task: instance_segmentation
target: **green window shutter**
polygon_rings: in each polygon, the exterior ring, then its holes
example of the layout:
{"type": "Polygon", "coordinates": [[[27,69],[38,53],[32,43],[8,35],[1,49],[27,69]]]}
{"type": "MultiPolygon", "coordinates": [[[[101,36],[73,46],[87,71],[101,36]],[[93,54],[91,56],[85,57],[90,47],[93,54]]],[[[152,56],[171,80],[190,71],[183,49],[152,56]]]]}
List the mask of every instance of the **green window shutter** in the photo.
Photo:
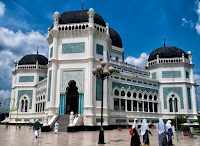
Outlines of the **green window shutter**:
{"type": "Polygon", "coordinates": [[[96,54],[103,55],[103,46],[102,45],[96,44],[96,54]]]}
{"type": "Polygon", "coordinates": [[[53,46],[50,50],[50,59],[53,55],[53,46]]]}
{"type": "Polygon", "coordinates": [[[100,79],[96,78],[96,99],[97,101],[101,101],[102,93],[101,94],[102,90],[102,84],[100,79]]]}
{"type": "Polygon", "coordinates": [[[48,101],[50,101],[51,87],[51,82],[52,70],[49,71],[49,75],[48,88],[48,101]]]}

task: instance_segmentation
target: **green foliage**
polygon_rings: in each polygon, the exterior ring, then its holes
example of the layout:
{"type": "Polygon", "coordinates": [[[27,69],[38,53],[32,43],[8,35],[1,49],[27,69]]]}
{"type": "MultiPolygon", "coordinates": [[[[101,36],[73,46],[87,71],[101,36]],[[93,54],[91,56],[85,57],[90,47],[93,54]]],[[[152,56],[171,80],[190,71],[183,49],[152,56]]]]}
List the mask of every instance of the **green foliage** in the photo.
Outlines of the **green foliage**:
{"type": "Polygon", "coordinates": [[[200,124],[200,116],[197,116],[197,118],[198,118],[196,122],[200,124]]]}
{"type": "Polygon", "coordinates": [[[120,120],[118,120],[115,122],[119,125],[123,122],[120,120]]]}
{"type": "Polygon", "coordinates": [[[197,133],[200,133],[200,130],[198,130],[197,133]]]}
{"type": "Polygon", "coordinates": [[[4,122],[4,125],[9,125],[9,122],[4,122]]]}
{"type": "MultiPolygon", "coordinates": [[[[177,116],[177,122],[179,126],[183,124],[183,123],[187,123],[188,116],[184,114],[180,114],[178,115],[177,116]]],[[[176,124],[176,118],[175,118],[173,119],[172,120],[172,124],[176,124]]]]}
{"type": "Polygon", "coordinates": [[[163,119],[163,122],[166,123],[167,123],[168,119],[163,119]]]}
{"type": "Polygon", "coordinates": [[[190,131],[190,127],[188,125],[185,125],[181,126],[181,131],[190,131]]]}

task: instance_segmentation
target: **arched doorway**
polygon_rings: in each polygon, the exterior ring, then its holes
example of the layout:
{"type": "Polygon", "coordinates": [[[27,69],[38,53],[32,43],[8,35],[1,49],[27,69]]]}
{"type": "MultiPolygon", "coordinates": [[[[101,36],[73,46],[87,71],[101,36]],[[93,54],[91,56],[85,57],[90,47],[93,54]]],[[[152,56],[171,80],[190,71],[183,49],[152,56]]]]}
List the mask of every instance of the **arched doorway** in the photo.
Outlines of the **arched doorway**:
{"type": "Polygon", "coordinates": [[[76,82],[73,80],[71,80],[68,84],[67,88],[66,89],[65,96],[66,94],[66,101],[65,106],[66,104],[65,108],[66,106],[65,110],[65,114],[70,114],[70,113],[72,110],[75,114],[78,113],[79,98],[78,87],[76,86],[76,82]]]}

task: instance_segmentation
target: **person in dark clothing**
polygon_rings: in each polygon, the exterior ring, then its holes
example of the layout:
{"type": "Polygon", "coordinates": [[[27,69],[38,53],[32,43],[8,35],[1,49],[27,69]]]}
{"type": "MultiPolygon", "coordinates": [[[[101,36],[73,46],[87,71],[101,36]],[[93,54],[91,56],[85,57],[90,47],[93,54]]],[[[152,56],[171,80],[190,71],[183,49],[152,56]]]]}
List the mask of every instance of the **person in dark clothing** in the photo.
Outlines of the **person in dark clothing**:
{"type": "Polygon", "coordinates": [[[34,124],[35,129],[35,133],[36,139],[39,135],[39,133],[40,123],[38,121],[38,120],[37,118],[34,124]]]}
{"type": "Polygon", "coordinates": [[[149,146],[150,144],[149,138],[149,134],[151,134],[152,136],[152,134],[149,130],[149,125],[148,127],[147,120],[145,119],[143,119],[141,127],[141,134],[143,137],[143,146],[149,146]]]}
{"type": "Polygon", "coordinates": [[[137,119],[135,119],[132,127],[133,130],[131,140],[131,145],[129,146],[140,146],[141,142],[140,144],[140,138],[137,131],[137,119]]]}

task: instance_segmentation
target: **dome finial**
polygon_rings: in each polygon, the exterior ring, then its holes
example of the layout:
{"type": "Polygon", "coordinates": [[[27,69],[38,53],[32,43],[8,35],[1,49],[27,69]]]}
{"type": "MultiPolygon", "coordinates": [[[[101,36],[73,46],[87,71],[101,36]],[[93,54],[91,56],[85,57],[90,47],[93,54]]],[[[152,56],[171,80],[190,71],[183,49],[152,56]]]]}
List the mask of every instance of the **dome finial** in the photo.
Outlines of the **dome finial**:
{"type": "Polygon", "coordinates": [[[81,12],[83,10],[83,6],[84,2],[82,0],[81,5],[82,5],[81,12]]]}
{"type": "Polygon", "coordinates": [[[165,37],[164,39],[164,48],[165,46],[165,37]]]}

